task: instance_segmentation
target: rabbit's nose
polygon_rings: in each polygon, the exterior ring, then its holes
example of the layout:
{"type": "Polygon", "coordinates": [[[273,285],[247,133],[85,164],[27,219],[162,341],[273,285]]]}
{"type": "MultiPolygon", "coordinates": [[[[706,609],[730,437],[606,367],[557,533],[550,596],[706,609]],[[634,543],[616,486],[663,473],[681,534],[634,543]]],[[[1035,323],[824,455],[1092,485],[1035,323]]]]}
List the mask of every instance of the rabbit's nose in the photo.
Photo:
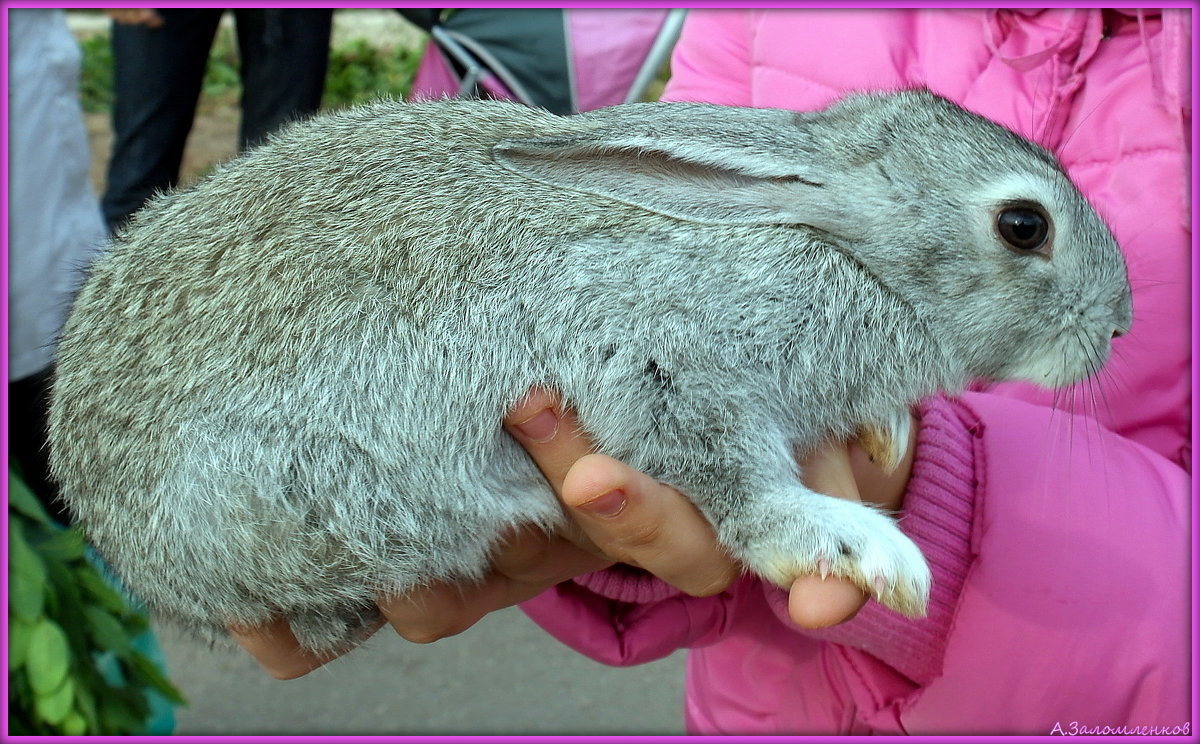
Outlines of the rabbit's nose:
{"type": "Polygon", "coordinates": [[[1117,313],[1113,313],[1114,329],[1112,333],[1112,338],[1115,339],[1128,334],[1134,321],[1132,303],[1131,292],[1127,290],[1124,294],[1117,313]]]}

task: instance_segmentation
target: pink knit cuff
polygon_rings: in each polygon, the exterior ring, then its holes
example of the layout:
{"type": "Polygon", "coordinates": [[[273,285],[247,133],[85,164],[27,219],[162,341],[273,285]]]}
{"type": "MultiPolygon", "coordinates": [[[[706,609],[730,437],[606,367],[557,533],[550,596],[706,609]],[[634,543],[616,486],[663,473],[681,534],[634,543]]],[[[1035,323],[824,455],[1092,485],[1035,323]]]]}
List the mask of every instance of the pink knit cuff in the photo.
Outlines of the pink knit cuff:
{"type": "Polygon", "coordinates": [[[932,570],[933,582],[927,617],[914,621],[869,600],[852,621],[819,630],[800,629],[788,620],[786,592],[764,583],[769,603],[779,617],[811,637],[852,647],[871,654],[915,682],[925,684],[940,675],[945,647],[964,580],[974,559],[971,540],[974,503],[978,486],[976,472],[982,472],[982,453],[978,442],[983,428],[973,413],[962,404],[939,396],[926,401],[917,412],[921,421],[912,472],[905,497],[900,529],[918,545],[932,570]]]}
{"type": "Polygon", "coordinates": [[[643,570],[623,564],[618,563],[606,569],[575,577],[574,582],[607,599],[630,603],[650,603],[681,595],[681,591],[643,570]]]}

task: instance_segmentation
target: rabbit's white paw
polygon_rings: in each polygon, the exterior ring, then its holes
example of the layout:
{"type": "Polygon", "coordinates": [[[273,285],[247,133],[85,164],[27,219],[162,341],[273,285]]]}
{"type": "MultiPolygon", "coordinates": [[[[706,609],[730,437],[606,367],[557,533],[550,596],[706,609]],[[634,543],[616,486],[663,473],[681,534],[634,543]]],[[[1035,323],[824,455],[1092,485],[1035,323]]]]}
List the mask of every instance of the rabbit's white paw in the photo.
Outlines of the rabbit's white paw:
{"type": "Polygon", "coordinates": [[[907,616],[925,616],[932,579],[928,566],[916,545],[899,530],[894,520],[874,509],[848,501],[811,493],[790,500],[795,505],[785,513],[757,521],[761,528],[747,540],[741,540],[739,556],[752,572],[786,589],[801,575],[812,574],[839,576],[850,580],[887,607],[907,616]]]}

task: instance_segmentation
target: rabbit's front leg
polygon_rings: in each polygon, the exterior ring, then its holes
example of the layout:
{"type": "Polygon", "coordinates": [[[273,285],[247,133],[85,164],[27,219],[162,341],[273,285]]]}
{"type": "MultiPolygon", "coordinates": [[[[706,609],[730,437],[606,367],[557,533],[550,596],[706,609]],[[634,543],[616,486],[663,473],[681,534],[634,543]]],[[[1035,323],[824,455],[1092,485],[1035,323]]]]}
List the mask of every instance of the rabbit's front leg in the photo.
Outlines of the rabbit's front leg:
{"type": "Polygon", "coordinates": [[[799,481],[795,464],[788,458],[768,464],[763,452],[782,453],[783,448],[744,443],[747,449],[729,442],[730,450],[747,452],[745,458],[723,458],[725,490],[696,487],[697,503],[713,522],[720,540],[750,571],[786,589],[801,575],[816,574],[846,577],[886,606],[908,616],[924,616],[933,578],[920,551],[889,516],[877,508],[814,492],[799,481]],[[732,462],[744,463],[731,466],[741,473],[728,472],[732,462]]]}

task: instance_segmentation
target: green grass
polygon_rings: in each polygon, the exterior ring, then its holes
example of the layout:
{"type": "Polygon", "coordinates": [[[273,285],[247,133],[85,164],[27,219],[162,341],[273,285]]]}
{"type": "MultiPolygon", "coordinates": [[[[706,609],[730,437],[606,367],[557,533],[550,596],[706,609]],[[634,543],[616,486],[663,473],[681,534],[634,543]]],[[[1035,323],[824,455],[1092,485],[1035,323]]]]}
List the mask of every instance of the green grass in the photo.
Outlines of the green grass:
{"type": "Polygon", "coordinates": [[[330,57],[322,106],[329,108],[342,107],[384,96],[399,98],[406,97],[410,89],[423,47],[412,49],[397,48],[384,50],[373,46],[365,39],[354,39],[332,50],[330,57]]]}
{"type": "MultiPolygon", "coordinates": [[[[338,108],[381,97],[402,98],[408,93],[423,48],[379,48],[364,39],[355,39],[330,49],[329,68],[322,105],[326,108],[338,108]]],[[[89,113],[104,113],[110,110],[113,102],[112,81],[112,53],[107,34],[97,34],[81,40],[83,58],[80,85],[82,107],[89,113]]],[[[214,100],[235,103],[240,92],[239,63],[233,31],[223,27],[218,34],[209,57],[203,87],[203,97],[214,100]]]]}
{"type": "Polygon", "coordinates": [[[84,110],[89,113],[100,113],[109,111],[112,104],[112,53],[107,35],[97,34],[81,39],[82,63],[80,81],[80,99],[84,110]]]}

